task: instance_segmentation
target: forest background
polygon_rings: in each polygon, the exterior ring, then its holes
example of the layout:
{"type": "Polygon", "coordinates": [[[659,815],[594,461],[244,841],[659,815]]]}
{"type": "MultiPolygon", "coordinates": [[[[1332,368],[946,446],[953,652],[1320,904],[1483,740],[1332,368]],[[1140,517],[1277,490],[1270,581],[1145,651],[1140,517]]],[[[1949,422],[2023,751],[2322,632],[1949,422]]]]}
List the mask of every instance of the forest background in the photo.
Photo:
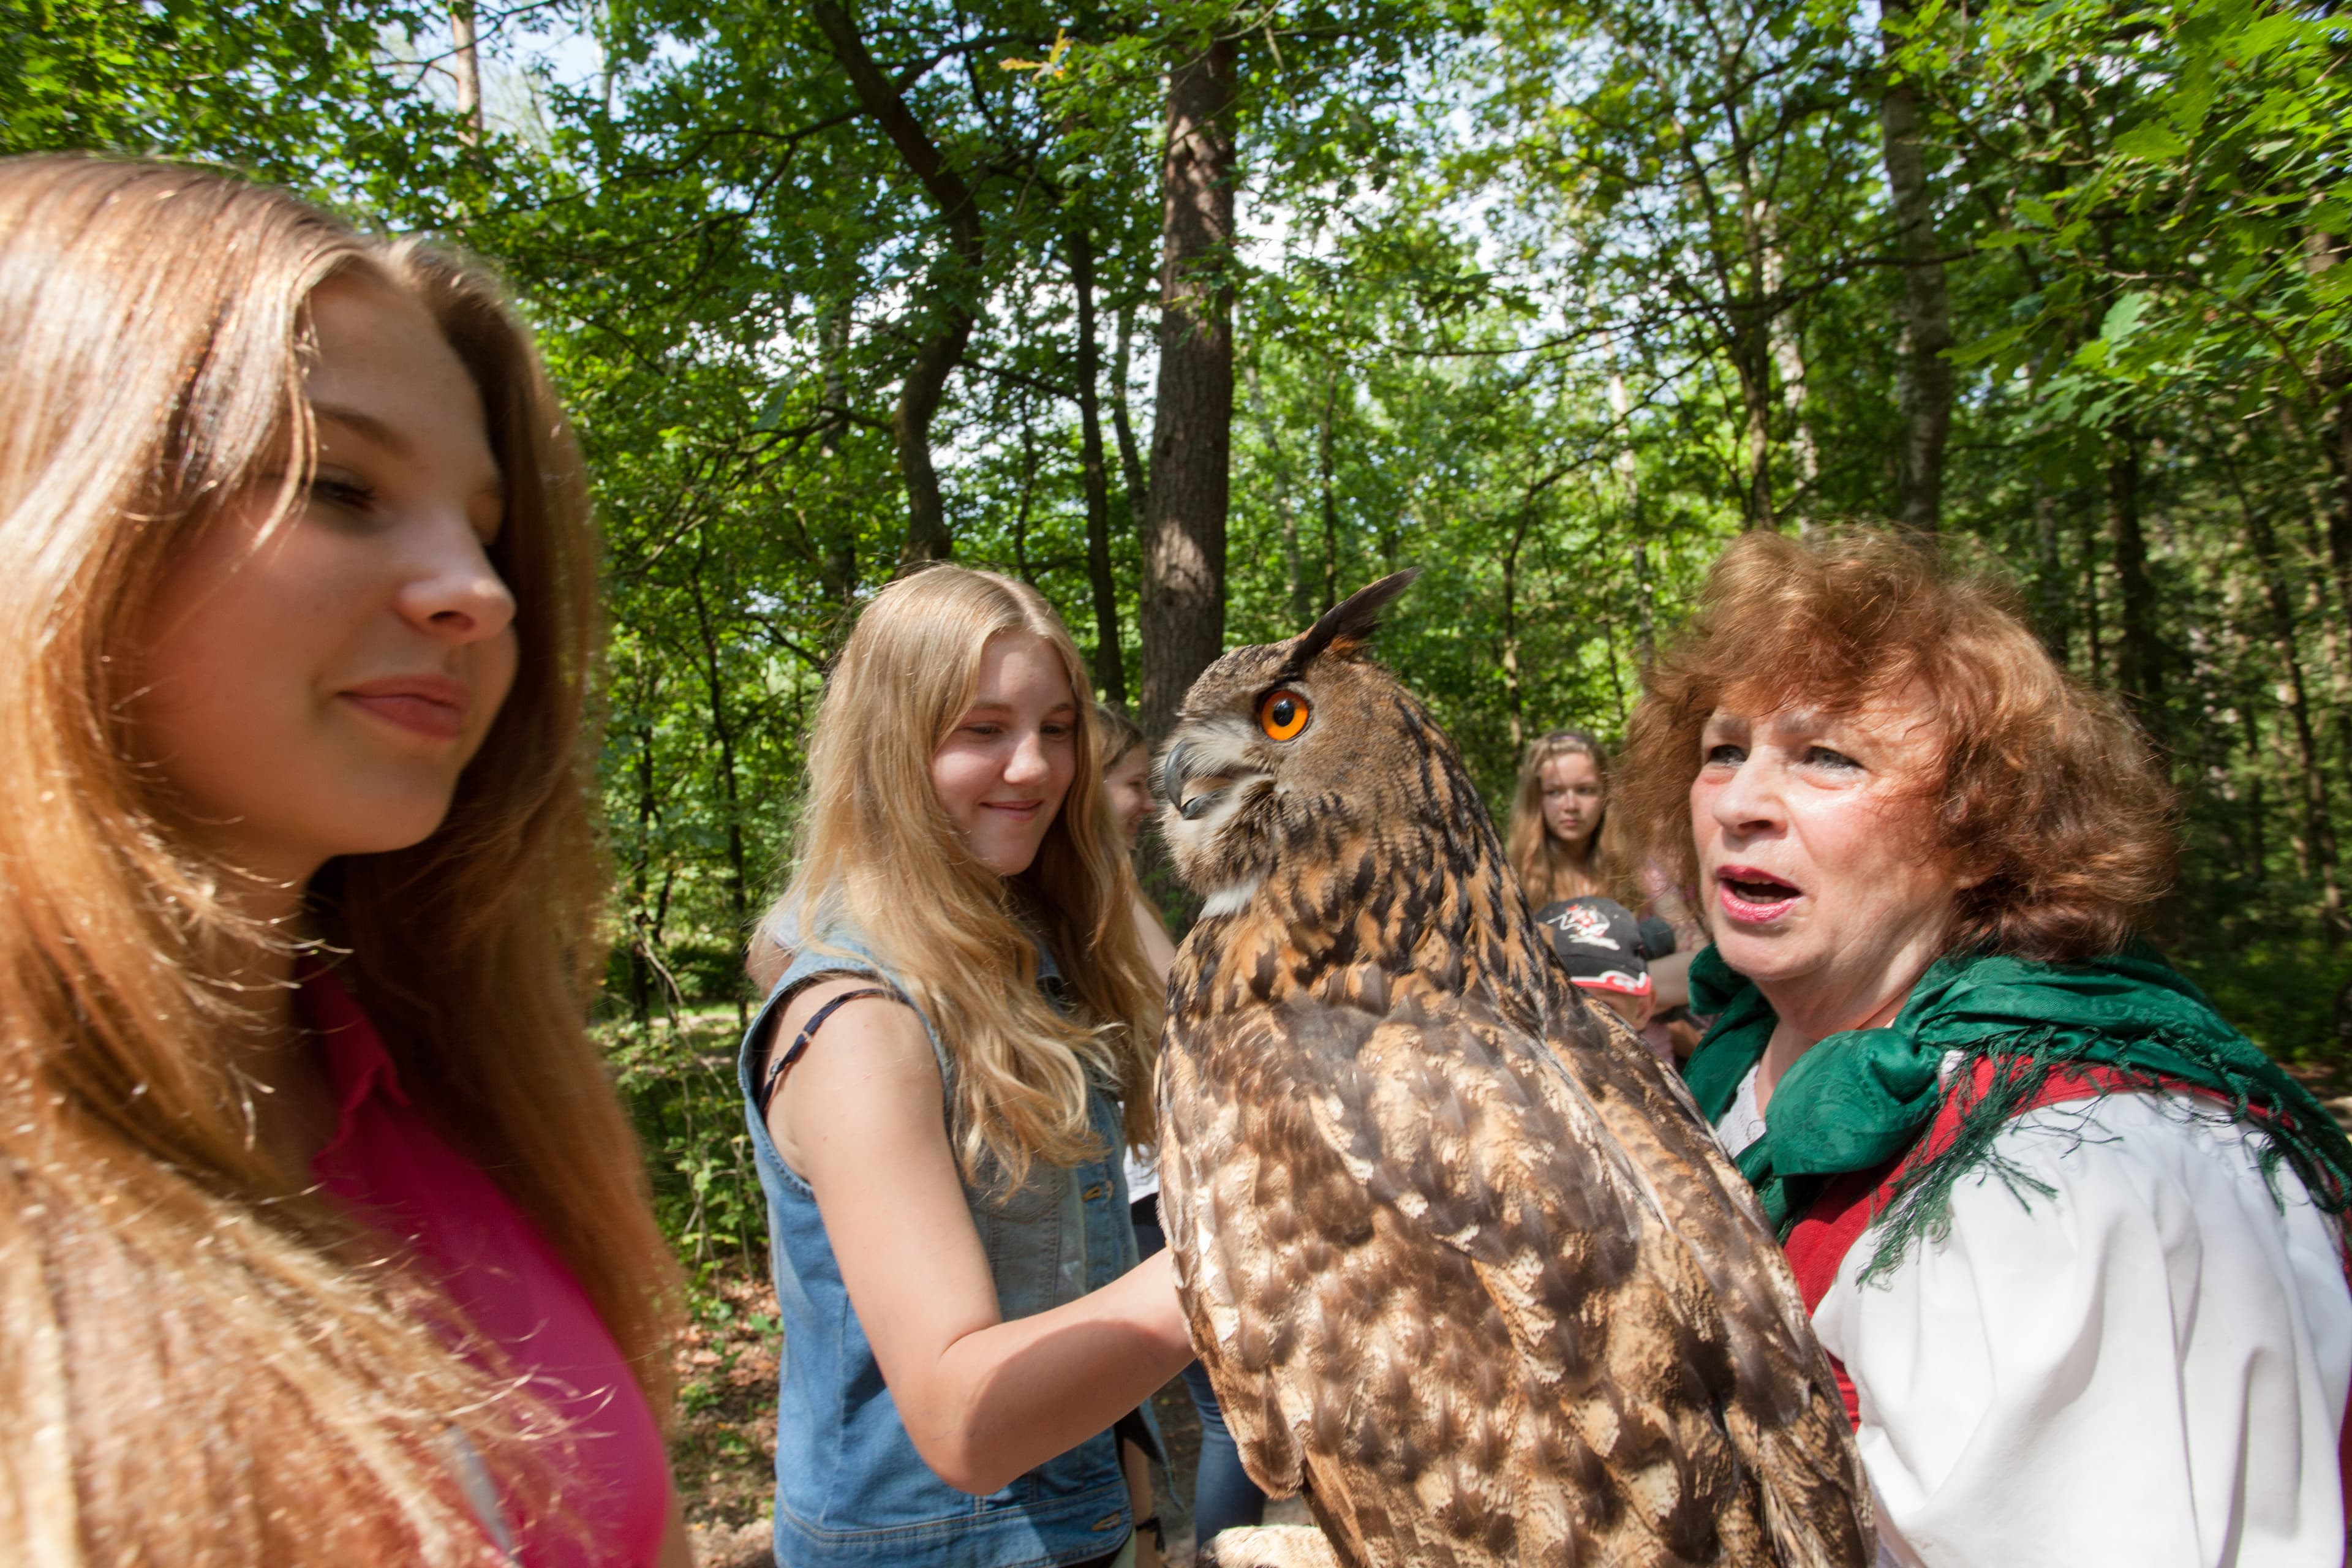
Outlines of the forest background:
{"type": "Polygon", "coordinates": [[[651,1144],[665,1218],[700,1280],[706,1328],[743,1307],[762,1240],[727,1051],[745,1000],[740,945],[790,849],[805,731],[825,664],[859,603],[906,565],[945,556],[1024,576],[1062,607],[1107,697],[1156,727],[1217,648],[1289,635],[1356,584],[1405,564],[1425,568],[1383,648],[1457,739],[1499,813],[1524,740],[1562,724],[1619,736],[1645,659],[1737,531],[1895,521],[2000,566],[2053,653],[2128,704],[2169,762],[2187,849],[2160,937],[2250,1034],[2317,1078],[2345,1059],[2330,1004],[2347,975],[2341,832],[2352,775],[2352,26],[2336,5],[2200,0],[2148,7],[2082,0],[1075,0],[1067,9],[1014,0],[0,0],[0,153],[78,147],[195,157],[279,180],[379,228],[446,235],[493,260],[534,322],[589,453],[608,553],[604,782],[615,881],[604,1037],[651,1144]]]}

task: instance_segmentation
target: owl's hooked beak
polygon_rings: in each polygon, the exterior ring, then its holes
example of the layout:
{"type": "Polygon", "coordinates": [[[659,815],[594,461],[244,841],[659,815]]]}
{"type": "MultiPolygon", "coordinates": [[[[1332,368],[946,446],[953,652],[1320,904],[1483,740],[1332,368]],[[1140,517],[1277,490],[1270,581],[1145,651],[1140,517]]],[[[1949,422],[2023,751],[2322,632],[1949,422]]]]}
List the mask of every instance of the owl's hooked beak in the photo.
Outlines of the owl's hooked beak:
{"type": "Polygon", "coordinates": [[[1185,821],[1198,820],[1220,791],[1208,790],[1188,796],[1185,792],[1193,776],[1187,767],[1188,760],[1198,757],[1198,747],[1179,740],[1163,757],[1159,783],[1160,797],[1176,807],[1185,821]]]}
{"type": "Polygon", "coordinates": [[[1160,795],[1186,822],[1198,821],[1236,784],[1255,774],[1253,770],[1235,770],[1219,758],[1204,754],[1202,747],[1193,742],[1179,741],[1162,757],[1159,784],[1160,795]]]}

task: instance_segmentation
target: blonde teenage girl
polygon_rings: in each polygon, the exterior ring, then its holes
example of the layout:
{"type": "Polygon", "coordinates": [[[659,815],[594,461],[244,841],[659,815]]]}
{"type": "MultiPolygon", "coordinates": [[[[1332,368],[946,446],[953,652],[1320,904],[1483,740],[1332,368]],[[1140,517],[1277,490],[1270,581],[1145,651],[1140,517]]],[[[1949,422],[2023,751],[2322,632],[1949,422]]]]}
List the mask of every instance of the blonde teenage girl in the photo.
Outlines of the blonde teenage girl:
{"type": "Polygon", "coordinates": [[[1507,836],[1509,856],[1532,906],[1541,907],[1560,900],[1594,895],[1617,897],[1613,870],[1604,861],[1602,831],[1608,803],[1608,756],[1599,742],[1585,731],[1561,729],[1532,742],[1524,755],[1514,794],[1507,836]]]}
{"type": "Polygon", "coordinates": [[[667,1409],[672,1267],[649,1212],[634,1138],[582,1028],[600,882],[587,823],[582,689],[593,638],[593,555],[575,454],[524,332],[477,273],[425,247],[377,246],[283,195],[193,169],[73,158],[0,163],[0,1538],[23,1563],[638,1563],[685,1560],[655,1413],[667,1409]]]}
{"type": "Polygon", "coordinates": [[[1529,745],[1522,760],[1509,816],[1508,852],[1531,905],[1539,910],[1564,900],[1599,896],[1630,903],[1643,915],[1654,1013],[1641,1031],[1652,1048],[1669,1059],[1687,1055],[1698,1037],[1685,1016],[1690,953],[1704,941],[1699,927],[1666,879],[1646,864],[1629,878],[1612,851],[1612,836],[1607,831],[1611,765],[1607,752],[1593,735],[1573,729],[1550,731],[1529,745]]]}
{"type": "Polygon", "coordinates": [[[1114,1429],[1192,1357],[1166,1258],[1137,1265],[1119,1146],[1150,1142],[1157,984],[1138,942],[1132,879],[1102,790],[1081,663],[1066,631],[1035,590],[992,574],[942,565],[895,582],[866,607],[829,680],[812,739],[802,842],[794,877],[755,945],[784,965],[740,1055],[782,1318],[775,1556],[797,1568],[893,1561],[989,1568],[1114,1562],[1131,1552],[1132,1516],[1114,1429]]]}

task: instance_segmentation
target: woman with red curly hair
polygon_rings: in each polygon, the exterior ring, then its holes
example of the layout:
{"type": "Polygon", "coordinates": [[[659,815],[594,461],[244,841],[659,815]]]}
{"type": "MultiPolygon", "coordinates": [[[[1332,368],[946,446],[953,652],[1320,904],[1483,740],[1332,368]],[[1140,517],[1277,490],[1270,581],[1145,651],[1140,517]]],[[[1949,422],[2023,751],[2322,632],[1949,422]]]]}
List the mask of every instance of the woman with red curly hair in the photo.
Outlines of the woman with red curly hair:
{"type": "Polygon", "coordinates": [[[1693,1009],[1717,1016],[1685,1070],[1690,1088],[1781,1233],[1818,1334],[1835,1363],[1879,1504],[1884,1560],[1950,1567],[2342,1563],[2346,1520],[2337,1448],[2352,1378],[2352,1292],[2346,1288],[2341,1217],[2352,1197],[2352,1148],[2312,1097],[2240,1035],[2134,931],[2170,877],[2169,797],[2149,752],[2124,718],[2055,667],[1995,587],[1954,571],[1922,542],[1865,531],[1815,544],[1750,534],[1717,563],[1685,637],[1657,665],[1633,725],[1619,806],[1704,906],[1714,941],[1692,963],[1693,1009]]]}

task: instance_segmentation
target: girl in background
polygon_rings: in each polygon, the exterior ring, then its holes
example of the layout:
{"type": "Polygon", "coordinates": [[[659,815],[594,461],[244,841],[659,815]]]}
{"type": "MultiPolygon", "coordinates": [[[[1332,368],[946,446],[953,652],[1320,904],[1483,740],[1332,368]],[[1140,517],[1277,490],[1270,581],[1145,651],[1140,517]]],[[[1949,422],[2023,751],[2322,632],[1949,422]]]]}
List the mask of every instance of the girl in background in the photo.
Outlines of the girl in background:
{"type": "Polygon", "coordinates": [[[590,829],[583,683],[595,647],[594,551],[576,453],[527,335],[480,274],[428,247],[373,243],[285,195],[186,167],[48,157],[0,163],[0,340],[14,344],[0,404],[0,1534],[27,1563],[681,1563],[687,1559],[656,1418],[669,1410],[675,1268],[650,1212],[635,1138],[583,1027],[603,879],[590,829]]]}
{"type": "Polygon", "coordinates": [[[798,1568],[896,1559],[969,1566],[1131,1563],[1134,1521],[1115,1427],[1156,1450],[1138,1407],[1192,1356],[1167,1259],[1139,1266],[1118,1149],[1151,1141],[1151,1057],[1160,1020],[1159,985],[1139,940],[1133,878],[1105,801],[1080,657],[1058,618],[1034,588],[993,574],[942,565],[893,582],[866,606],[829,679],[813,735],[799,863],[754,948],[773,991],[747,1035],[739,1064],[769,1216],[784,1348],[780,1380],[775,1555],[798,1568]]]}
{"type": "Polygon", "coordinates": [[[1591,895],[1618,896],[1617,877],[1604,856],[1602,830],[1607,810],[1608,757],[1597,739],[1581,730],[1559,730],[1544,735],[1528,746],[1518,774],[1507,830],[1507,851],[1532,907],[1542,907],[1561,900],[1591,895]]]}
{"type": "Polygon", "coordinates": [[[1551,731],[1529,744],[1519,771],[1507,827],[1507,851],[1532,908],[1542,910],[1570,900],[1601,897],[1631,902],[1639,915],[1652,993],[1649,1016],[1639,1030],[1653,1050],[1670,1062],[1688,1055],[1699,1037],[1686,1013],[1689,955],[1705,941],[1700,928],[1667,877],[1645,862],[1629,878],[1620,865],[1607,832],[1611,760],[1600,742],[1587,731],[1570,729],[1551,731]]]}
{"type": "MultiPolygon", "coordinates": [[[[1200,1417],[1202,1436],[1194,1498],[1195,1540],[1205,1546],[1221,1530],[1262,1524],[1266,1498],[1244,1468],[1205,1370],[1196,1359],[1187,1364],[1181,1374],[1200,1417]]],[[[1131,857],[1143,820],[1153,805],[1149,781],[1149,753],[1140,731],[1120,712],[1106,707],[1097,709],[1098,741],[1106,788],[1122,840],[1131,857]]],[[[1129,1146],[1125,1167],[1139,1247],[1147,1258],[1165,1249],[1165,1239],[1158,1211],[1159,1176],[1155,1149],[1129,1146]]],[[[1138,929],[1151,966],[1163,983],[1176,954],[1158,915],[1139,890],[1134,909],[1138,929]]]]}

